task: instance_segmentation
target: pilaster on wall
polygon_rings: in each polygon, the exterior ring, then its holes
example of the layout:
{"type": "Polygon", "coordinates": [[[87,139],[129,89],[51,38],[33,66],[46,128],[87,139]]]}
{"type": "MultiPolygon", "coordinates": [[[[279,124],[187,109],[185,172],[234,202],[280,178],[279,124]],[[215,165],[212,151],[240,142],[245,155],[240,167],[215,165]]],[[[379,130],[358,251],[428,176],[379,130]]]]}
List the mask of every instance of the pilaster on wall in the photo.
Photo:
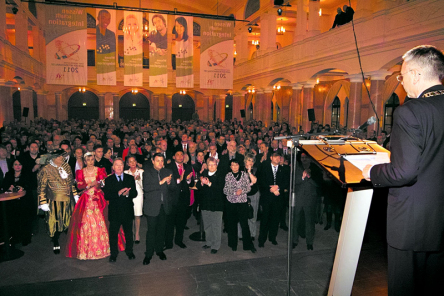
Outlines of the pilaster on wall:
{"type": "MultiPolygon", "coordinates": [[[[6,17],[2,17],[1,19],[0,17],[0,37],[1,39],[5,39],[6,25],[6,17]]],[[[0,15],[2,16],[6,16],[6,1],[0,1],[0,15]]]]}
{"type": "Polygon", "coordinates": [[[320,2],[318,1],[310,1],[309,4],[309,15],[308,32],[307,37],[315,36],[319,34],[320,34],[320,15],[319,17],[320,2]]]}
{"type": "Polygon", "coordinates": [[[292,95],[292,99],[290,105],[290,109],[289,124],[294,127],[297,127],[299,130],[299,126],[301,126],[302,120],[301,116],[302,98],[302,85],[298,84],[295,84],[291,86],[293,91],[292,95]]]}
{"type": "MultiPolygon", "coordinates": [[[[161,96],[157,95],[152,95],[152,107],[150,104],[150,119],[152,119],[159,120],[160,116],[160,112],[159,103],[160,99],[158,98],[161,96]]],[[[162,111],[164,111],[163,109],[162,111]]]]}
{"type": "Polygon", "coordinates": [[[23,9],[20,8],[15,16],[16,21],[15,22],[15,43],[16,47],[23,51],[24,52],[28,52],[28,35],[27,37],[28,31],[28,20],[25,13],[24,13],[23,9]]]}
{"type": "Polygon", "coordinates": [[[62,93],[58,92],[56,92],[55,95],[56,116],[56,120],[63,120],[61,119],[62,113],[62,93]]]}
{"type": "Polygon", "coordinates": [[[362,94],[362,84],[363,82],[361,74],[357,74],[355,75],[351,75],[349,76],[351,84],[350,87],[350,94],[348,112],[348,128],[356,129],[362,124],[361,119],[362,94]]]}
{"type": "Polygon", "coordinates": [[[248,33],[246,29],[242,26],[238,31],[235,37],[236,49],[237,54],[236,57],[236,64],[238,63],[242,63],[248,60],[248,33]]]}
{"type": "Polygon", "coordinates": [[[272,89],[266,89],[264,92],[263,96],[263,100],[261,100],[262,108],[262,115],[261,117],[263,122],[266,127],[270,126],[273,119],[272,116],[271,111],[271,107],[273,96],[273,94],[272,89]]]}
{"type": "Polygon", "coordinates": [[[106,116],[105,115],[105,94],[100,94],[98,95],[99,107],[99,118],[100,120],[104,120],[106,116]]]}
{"type": "Polygon", "coordinates": [[[303,85],[302,96],[302,113],[301,115],[302,119],[302,123],[301,121],[302,128],[305,132],[309,132],[311,129],[311,123],[308,118],[308,109],[312,109],[314,108],[314,104],[313,91],[315,83],[313,82],[308,82],[303,85]]]}
{"type": "Polygon", "coordinates": [[[245,103],[242,104],[242,100],[244,96],[240,95],[233,95],[233,104],[232,108],[233,116],[232,114],[233,119],[236,118],[239,120],[241,117],[240,110],[245,108],[244,107],[245,103]]]}
{"type": "Polygon", "coordinates": [[[8,123],[14,120],[13,111],[13,104],[11,88],[9,87],[4,86],[0,86],[0,107],[1,105],[0,112],[0,123],[3,127],[5,123],[8,123]]]}
{"type": "Polygon", "coordinates": [[[308,0],[297,0],[297,24],[295,32],[296,34],[294,40],[299,41],[303,40],[305,37],[307,33],[307,16],[306,9],[308,2],[308,0]]]}
{"type": "Polygon", "coordinates": [[[165,99],[165,111],[166,117],[165,115],[166,121],[171,121],[172,119],[172,95],[167,95],[166,93],[164,97],[165,99]]]}
{"type": "Polygon", "coordinates": [[[41,118],[48,118],[47,115],[48,114],[47,109],[47,97],[45,93],[41,92],[37,92],[37,103],[38,117],[41,118]]]}
{"type": "Polygon", "coordinates": [[[276,50],[276,27],[277,23],[275,10],[273,10],[268,12],[261,16],[261,36],[260,34],[261,42],[261,49],[260,51],[262,54],[276,50]]]}
{"type": "Polygon", "coordinates": [[[203,96],[203,107],[201,112],[199,115],[200,120],[207,122],[210,121],[210,116],[209,99],[210,101],[209,96],[203,96]]]}
{"type": "MultiPolygon", "coordinates": [[[[386,79],[384,78],[392,73],[385,71],[378,71],[376,72],[367,73],[371,76],[370,96],[375,106],[376,111],[379,118],[379,128],[378,130],[377,122],[368,127],[368,135],[372,135],[374,131],[380,132],[382,128],[384,112],[384,92],[386,79]]],[[[369,110],[369,117],[374,114],[372,107],[370,105],[369,110]]]]}
{"type": "Polygon", "coordinates": [[[114,93],[113,96],[113,111],[114,117],[113,115],[114,120],[119,120],[120,118],[119,102],[120,96],[119,98],[119,94],[114,93]]]}
{"type": "Polygon", "coordinates": [[[357,0],[357,3],[355,11],[354,18],[355,19],[366,17],[371,15],[373,11],[372,10],[372,5],[373,5],[372,1],[364,0],[357,0]]]}
{"type": "Polygon", "coordinates": [[[216,102],[216,114],[217,118],[223,121],[225,120],[225,101],[226,95],[224,94],[222,94],[218,96],[215,96],[216,102]]]}

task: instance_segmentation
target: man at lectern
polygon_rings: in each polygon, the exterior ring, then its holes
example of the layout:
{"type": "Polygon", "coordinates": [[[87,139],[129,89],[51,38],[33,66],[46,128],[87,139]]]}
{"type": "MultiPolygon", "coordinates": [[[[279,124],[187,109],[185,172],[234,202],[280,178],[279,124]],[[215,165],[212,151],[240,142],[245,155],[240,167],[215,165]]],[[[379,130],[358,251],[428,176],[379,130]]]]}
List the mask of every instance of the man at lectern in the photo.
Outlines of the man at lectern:
{"type": "Polygon", "coordinates": [[[441,82],[444,77],[444,54],[435,47],[426,45],[413,48],[404,54],[401,72],[397,78],[402,84],[410,100],[407,101],[394,112],[394,120],[391,136],[391,163],[365,167],[363,171],[364,178],[372,182],[374,187],[390,187],[388,200],[387,223],[388,263],[388,295],[444,295],[444,222],[444,87],[441,82]]]}

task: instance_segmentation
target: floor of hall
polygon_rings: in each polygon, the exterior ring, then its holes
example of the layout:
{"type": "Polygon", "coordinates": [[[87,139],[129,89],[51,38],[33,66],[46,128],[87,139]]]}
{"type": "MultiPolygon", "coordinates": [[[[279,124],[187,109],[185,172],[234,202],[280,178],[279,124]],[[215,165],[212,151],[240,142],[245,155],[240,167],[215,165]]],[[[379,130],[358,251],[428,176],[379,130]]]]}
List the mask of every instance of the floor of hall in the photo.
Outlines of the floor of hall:
{"type": "MultiPolygon", "coordinates": [[[[217,254],[211,254],[209,250],[202,249],[204,242],[191,241],[188,237],[191,233],[197,232],[199,227],[193,217],[188,220],[189,230],[185,231],[187,249],[182,249],[175,245],[173,249],[165,251],[168,260],[162,261],[155,255],[148,266],[142,264],[144,256],[146,223],[142,217],[141,243],[134,246],[135,260],[129,260],[124,252],[120,253],[115,263],[110,263],[108,258],[90,261],[84,261],[63,257],[65,234],[61,237],[62,254],[54,256],[50,241],[44,230],[44,221],[39,219],[39,232],[33,236],[32,244],[24,247],[17,245],[26,254],[17,260],[0,263],[0,295],[127,295],[182,295],[209,295],[213,296],[224,295],[236,296],[251,295],[287,295],[287,232],[280,229],[276,247],[267,241],[264,248],[258,248],[256,239],[257,254],[242,250],[242,242],[239,242],[238,250],[234,252],[227,245],[227,234],[222,234],[222,245],[217,254]]],[[[304,239],[300,239],[299,244],[293,251],[290,295],[327,295],[338,235],[334,229],[324,230],[325,220],[324,215],[324,225],[317,225],[313,251],[308,251],[304,239]]],[[[376,230],[368,227],[361,253],[352,291],[352,295],[387,295],[387,280],[386,250],[383,236],[376,230]]]]}

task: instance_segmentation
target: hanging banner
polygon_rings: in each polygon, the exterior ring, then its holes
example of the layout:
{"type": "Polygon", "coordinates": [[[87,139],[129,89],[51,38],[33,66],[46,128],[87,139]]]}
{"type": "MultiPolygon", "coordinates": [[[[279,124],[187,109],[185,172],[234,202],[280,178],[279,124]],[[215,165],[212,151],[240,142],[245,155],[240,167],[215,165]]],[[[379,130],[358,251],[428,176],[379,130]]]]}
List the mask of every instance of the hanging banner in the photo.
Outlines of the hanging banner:
{"type": "Polygon", "coordinates": [[[149,13],[149,32],[150,30],[149,39],[149,65],[150,69],[149,86],[152,87],[167,87],[168,80],[167,73],[167,49],[168,45],[167,32],[167,15],[163,14],[159,14],[149,13]]]}
{"type": "Polygon", "coordinates": [[[116,85],[116,34],[115,36],[116,28],[116,11],[114,10],[96,9],[96,18],[97,22],[96,29],[96,59],[97,85],[116,85]]]}
{"type": "Polygon", "coordinates": [[[175,35],[176,68],[176,88],[194,88],[193,61],[193,17],[188,17],[178,16],[175,20],[175,26],[173,32],[175,35]]]}
{"type": "Polygon", "coordinates": [[[143,16],[143,12],[124,11],[124,26],[123,30],[124,36],[124,86],[143,86],[143,24],[142,20],[143,16]]]}
{"type": "Polygon", "coordinates": [[[87,19],[85,9],[81,8],[69,8],[62,6],[46,6],[46,13],[45,37],[46,43],[46,84],[53,84],[76,85],[87,85],[87,49],[86,45],[87,37],[87,19]]]}
{"type": "Polygon", "coordinates": [[[204,89],[233,89],[233,58],[234,36],[234,21],[224,21],[218,20],[202,19],[201,24],[201,43],[200,72],[200,87],[204,89]]]}

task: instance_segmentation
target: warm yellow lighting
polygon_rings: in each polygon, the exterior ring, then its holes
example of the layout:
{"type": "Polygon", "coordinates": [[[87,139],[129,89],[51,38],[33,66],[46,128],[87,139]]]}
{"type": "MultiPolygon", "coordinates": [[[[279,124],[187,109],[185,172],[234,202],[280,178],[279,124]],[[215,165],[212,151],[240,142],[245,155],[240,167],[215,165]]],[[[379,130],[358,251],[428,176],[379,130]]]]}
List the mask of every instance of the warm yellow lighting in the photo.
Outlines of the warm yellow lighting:
{"type": "Polygon", "coordinates": [[[85,87],[83,87],[82,92],[85,92],[86,91],[85,87]]]}
{"type": "Polygon", "coordinates": [[[252,45],[258,45],[259,44],[259,40],[252,40],[252,45]]]}
{"type": "Polygon", "coordinates": [[[133,103],[132,106],[135,107],[136,105],[136,103],[133,103]]]}
{"type": "Polygon", "coordinates": [[[138,92],[138,89],[132,89],[132,93],[135,94],[139,93],[138,92]]]}
{"type": "Polygon", "coordinates": [[[229,108],[229,105],[224,106],[227,108],[229,108]]]}
{"type": "Polygon", "coordinates": [[[285,31],[285,27],[281,26],[280,27],[279,26],[277,30],[278,34],[282,34],[285,33],[286,29],[285,31]]]}
{"type": "Polygon", "coordinates": [[[88,104],[84,103],[83,102],[83,106],[86,106],[88,104]]]}
{"type": "Polygon", "coordinates": [[[237,55],[237,51],[235,51],[234,54],[235,57],[237,55]]]}
{"type": "Polygon", "coordinates": [[[84,93],[85,93],[86,90],[85,87],[81,88],[83,87],[79,87],[79,92],[84,93]]]}
{"type": "Polygon", "coordinates": [[[22,90],[20,89],[22,88],[18,87],[18,91],[22,90]]]}
{"type": "Polygon", "coordinates": [[[320,81],[319,78],[317,78],[316,83],[317,84],[319,84],[320,81]]]}
{"type": "Polygon", "coordinates": [[[282,87],[279,85],[275,85],[274,84],[273,89],[278,90],[282,87]]]}
{"type": "Polygon", "coordinates": [[[182,108],[182,105],[179,105],[179,108],[182,108]]]}
{"type": "Polygon", "coordinates": [[[320,7],[319,12],[319,16],[322,16],[322,9],[320,7]]]}
{"type": "Polygon", "coordinates": [[[186,90],[180,90],[180,94],[183,95],[187,94],[186,93],[186,90]]]}

